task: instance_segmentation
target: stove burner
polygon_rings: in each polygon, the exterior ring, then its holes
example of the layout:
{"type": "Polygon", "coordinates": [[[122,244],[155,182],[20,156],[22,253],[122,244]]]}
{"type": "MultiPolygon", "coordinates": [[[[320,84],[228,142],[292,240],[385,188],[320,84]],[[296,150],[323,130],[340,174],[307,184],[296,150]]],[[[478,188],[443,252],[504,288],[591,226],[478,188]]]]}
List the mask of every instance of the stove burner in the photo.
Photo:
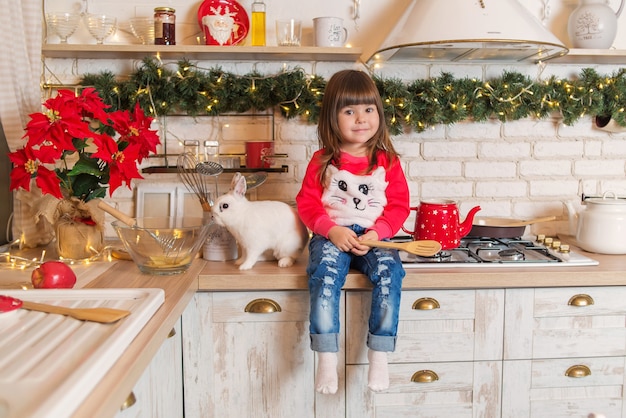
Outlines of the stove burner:
{"type": "Polygon", "coordinates": [[[416,258],[418,258],[423,262],[429,262],[433,263],[446,262],[450,260],[452,256],[451,252],[445,251],[441,251],[431,256],[420,256],[416,258]]]}
{"type": "Polygon", "coordinates": [[[444,251],[440,251],[440,252],[436,254],[432,257],[435,261],[440,261],[438,262],[450,260],[449,259],[453,256],[452,255],[450,252],[444,251]]]}
{"type": "Polygon", "coordinates": [[[515,261],[524,260],[525,258],[524,254],[520,251],[519,250],[510,248],[511,249],[507,249],[499,251],[498,254],[502,260],[511,261],[515,261]]]}
{"type": "MultiPolygon", "coordinates": [[[[456,248],[448,249],[430,257],[422,257],[400,251],[400,257],[405,267],[429,266],[438,267],[458,265],[462,264],[468,267],[490,266],[497,267],[555,265],[597,265],[598,262],[578,254],[572,253],[562,254],[544,245],[540,242],[522,238],[500,238],[478,237],[467,237],[462,239],[460,245],[456,248]]],[[[402,242],[412,241],[412,237],[398,237],[393,241],[402,242]]]]}

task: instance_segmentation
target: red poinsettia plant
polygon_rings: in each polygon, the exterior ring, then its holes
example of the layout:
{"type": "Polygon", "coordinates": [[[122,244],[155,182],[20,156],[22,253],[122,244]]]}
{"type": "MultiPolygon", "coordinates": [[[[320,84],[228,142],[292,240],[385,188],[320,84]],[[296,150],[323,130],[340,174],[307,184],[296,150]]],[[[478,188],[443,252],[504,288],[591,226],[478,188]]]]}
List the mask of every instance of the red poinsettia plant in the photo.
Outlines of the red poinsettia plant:
{"type": "Polygon", "coordinates": [[[8,155],[14,166],[11,172],[11,190],[22,188],[29,191],[32,178],[44,194],[50,194],[59,199],[77,198],[84,203],[96,198],[106,197],[107,184],[110,196],[119,187],[125,184],[129,187],[132,179],[142,179],[137,165],[151,153],[155,152],[160,141],[156,131],[149,129],[153,118],[147,117],[138,104],[132,111],[121,110],[109,111],[110,107],[102,101],[95,89],[86,87],[78,95],[69,90],[60,90],[43,104],[46,109],[42,112],[31,114],[25,130],[27,141],[24,147],[8,155]]]}

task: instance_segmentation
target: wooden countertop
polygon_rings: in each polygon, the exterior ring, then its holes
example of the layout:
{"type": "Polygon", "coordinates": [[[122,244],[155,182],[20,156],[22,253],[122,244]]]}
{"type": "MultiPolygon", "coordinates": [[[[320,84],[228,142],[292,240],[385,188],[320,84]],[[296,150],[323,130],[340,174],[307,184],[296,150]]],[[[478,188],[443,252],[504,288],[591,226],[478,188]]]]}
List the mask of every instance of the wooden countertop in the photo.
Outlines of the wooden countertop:
{"type": "Polygon", "coordinates": [[[102,380],[98,383],[97,387],[80,406],[72,416],[76,417],[109,418],[115,415],[170,332],[197,290],[197,279],[206,262],[198,258],[186,273],[178,275],[158,276],[142,274],[132,261],[118,261],[104,273],[90,282],[85,288],[162,288],[165,292],[165,301],[102,380]]]}
{"type": "MultiPolygon", "coordinates": [[[[565,266],[489,268],[456,266],[448,268],[406,268],[407,274],[403,282],[403,289],[504,288],[534,287],[589,286],[603,286],[626,285],[626,255],[604,255],[585,252],[573,246],[571,251],[576,251],[600,262],[599,266],[583,266],[575,267],[565,266]]],[[[222,262],[207,261],[206,265],[200,273],[198,287],[198,291],[287,290],[307,290],[306,255],[303,255],[293,266],[286,268],[279,268],[276,262],[259,262],[249,271],[239,271],[232,261],[222,262]]],[[[367,289],[372,287],[366,277],[356,271],[351,271],[347,277],[344,289],[367,289]]]]}

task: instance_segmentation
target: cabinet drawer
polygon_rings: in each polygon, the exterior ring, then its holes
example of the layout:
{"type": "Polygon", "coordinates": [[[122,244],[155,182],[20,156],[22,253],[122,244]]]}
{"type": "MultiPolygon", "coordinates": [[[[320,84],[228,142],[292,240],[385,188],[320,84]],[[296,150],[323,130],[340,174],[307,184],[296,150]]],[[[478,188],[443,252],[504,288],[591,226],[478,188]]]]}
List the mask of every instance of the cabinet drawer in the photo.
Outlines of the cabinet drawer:
{"type": "Polygon", "coordinates": [[[304,291],[276,291],[272,292],[264,291],[262,292],[236,292],[212,293],[212,310],[213,322],[264,322],[268,321],[277,322],[297,322],[308,321],[310,308],[309,293],[304,291]]]}
{"type": "Polygon", "coordinates": [[[452,363],[389,364],[390,388],[384,392],[375,393],[368,391],[367,384],[368,365],[358,365],[346,366],[346,397],[350,400],[347,404],[347,418],[394,417],[416,417],[447,418],[498,417],[500,413],[501,362],[456,362],[452,363]]]}
{"type": "Polygon", "coordinates": [[[622,316],[626,315],[626,287],[579,287],[575,288],[544,288],[534,289],[534,298],[533,305],[534,316],[538,318],[566,316],[566,317],[583,316],[616,315],[622,316]]]}
{"type": "MultiPolygon", "coordinates": [[[[421,291],[403,291],[398,330],[398,339],[396,351],[389,354],[389,362],[412,363],[416,361],[454,361],[493,360],[500,359],[502,354],[503,312],[503,289],[487,289],[481,290],[421,291]]],[[[349,292],[346,297],[347,360],[348,364],[367,364],[367,348],[365,344],[368,331],[368,321],[371,303],[371,291],[349,292]]]]}
{"type": "Polygon", "coordinates": [[[503,387],[503,417],[510,418],[533,417],[531,418],[585,417],[591,412],[601,413],[608,417],[623,417],[624,371],[625,361],[624,357],[596,357],[594,358],[573,358],[565,359],[505,361],[503,367],[503,379],[506,383],[503,387]]]}
{"type": "Polygon", "coordinates": [[[622,287],[612,288],[557,288],[535,289],[510,289],[506,291],[505,334],[504,359],[559,358],[572,357],[617,356],[626,355],[626,288],[622,287]]]}

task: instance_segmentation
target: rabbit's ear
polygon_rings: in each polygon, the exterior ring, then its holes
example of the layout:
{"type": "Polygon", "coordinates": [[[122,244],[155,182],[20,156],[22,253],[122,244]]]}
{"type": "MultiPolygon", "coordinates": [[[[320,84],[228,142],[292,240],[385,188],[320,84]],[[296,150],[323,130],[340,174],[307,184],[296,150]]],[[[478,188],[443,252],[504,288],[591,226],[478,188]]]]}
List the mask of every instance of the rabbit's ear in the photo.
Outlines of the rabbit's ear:
{"type": "Polygon", "coordinates": [[[236,172],[233,177],[231,181],[231,183],[230,190],[234,190],[239,180],[239,179],[243,177],[241,173],[240,172],[236,172]]]}
{"type": "Polygon", "coordinates": [[[236,196],[245,197],[245,194],[247,190],[246,178],[239,173],[236,173],[240,175],[235,185],[234,186],[233,190],[236,196]]]}

